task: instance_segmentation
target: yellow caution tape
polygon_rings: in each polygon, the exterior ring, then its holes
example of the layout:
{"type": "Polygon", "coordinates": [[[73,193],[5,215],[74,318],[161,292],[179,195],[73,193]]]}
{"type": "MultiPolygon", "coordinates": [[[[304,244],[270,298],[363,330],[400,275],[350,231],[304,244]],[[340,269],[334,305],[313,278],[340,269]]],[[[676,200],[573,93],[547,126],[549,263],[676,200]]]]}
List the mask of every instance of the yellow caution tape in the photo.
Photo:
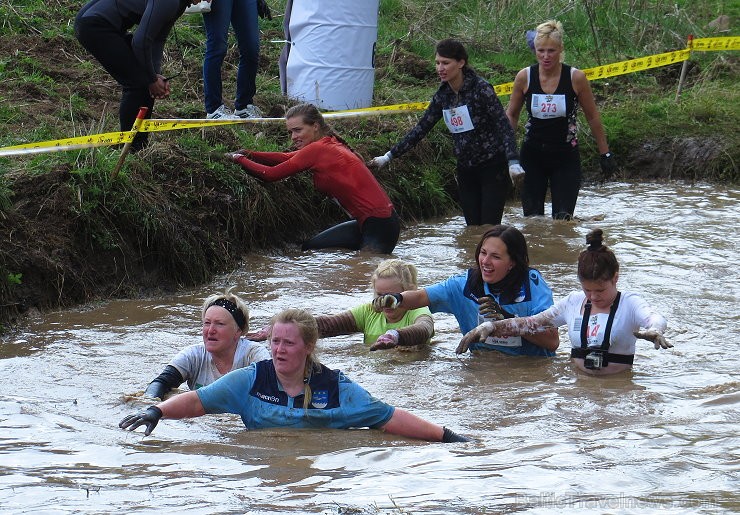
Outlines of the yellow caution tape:
{"type": "Polygon", "coordinates": [[[32,154],[65,150],[75,150],[80,149],[114,145],[127,143],[132,141],[136,133],[131,131],[126,132],[115,132],[84,136],[70,138],[58,140],[54,140],[11,146],[0,148],[0,157],[28,154],[32,154]]]}
{"type": "MultiPolygon", "coordinates": [[[[692,51],[740,50],[740,37],[695,38],[689,42],[689,48],[609,64],[583,70],[589,80],[596,80],[645,70],[677,63],[688,60],[692,51]]],[[[0,157],[48,152],[63,150],[72,150],[129,143],[136,136],[136,131],[126,131],[39,142],[0,148],[0,157]]],[[[184,119],[169,119],[143,120],[139,132],[154,132],[242,124],[283,122],[284,118],[253,118],[234,120],[184,119]]],[[[324,113],[324,117],[330,119],[371,116],[383,114],[396,114],[427,109],[429,102],[414,102],[324,113]]],[[[513,90],[513,81],[493,86],[497,96],[510,95],[513,90]]]]}
{"type": "Polygon", "coordinates": [[[583,70],[589,80],[601,79],[609,77],[616,76],[668,65],[684,61],[690,58],[690,49],[676,51],[653,55],[591,68],[583,70]]]}
{"type": "Polygon", "coordinates": [[[693,39],[691,42],[691,50],[696,51],[709,51],[732,50],[740,50],[740,37],[717,37],[713,38],[703,38],[693,39]]]}

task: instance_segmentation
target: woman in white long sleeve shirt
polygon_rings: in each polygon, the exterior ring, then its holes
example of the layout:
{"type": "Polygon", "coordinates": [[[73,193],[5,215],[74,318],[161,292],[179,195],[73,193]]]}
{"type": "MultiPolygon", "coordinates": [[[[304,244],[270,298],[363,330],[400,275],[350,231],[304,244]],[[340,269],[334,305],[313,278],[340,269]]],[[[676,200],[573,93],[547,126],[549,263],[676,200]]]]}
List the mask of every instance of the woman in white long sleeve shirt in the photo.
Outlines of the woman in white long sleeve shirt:
{"type": "Polygon", "coordinates": [[[572,348],[571,353],[572,363],[581,371],[596,375],[604,375],[620,372],[632,368],[637,338],[652,341],[656,349],[673,347],[664,338],[663,333],[667,324],[665,318],[657,312],[638,294],[630,292],[620,292],[617,288],[619,264],[613,252],[602,243],[604,233],[599,229],[594,229],[587,237],[588,248],[580,254],[578,264],[578,277],[583,291],[572,293],[548,309],[534,316],[484,322],[466,334],[460,344],[460,348],[465,348],[472,343],[484,340],[489,336],[508,336],[532,334],[553,327],[567,325],[572,348]]]}

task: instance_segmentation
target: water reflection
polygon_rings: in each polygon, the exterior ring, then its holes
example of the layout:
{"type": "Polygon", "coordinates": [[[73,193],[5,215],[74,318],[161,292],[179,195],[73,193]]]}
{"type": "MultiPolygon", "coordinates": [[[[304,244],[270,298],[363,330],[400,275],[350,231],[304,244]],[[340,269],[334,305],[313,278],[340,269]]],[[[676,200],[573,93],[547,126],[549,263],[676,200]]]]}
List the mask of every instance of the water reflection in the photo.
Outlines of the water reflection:
{"type": "MultiPolygon", "coordinates": [[[[633,373],[597,378],[577,374],[568,363],[566,342],[554,361],[490,355],[475,358],[453,354],[460,337],[454,317],[435,314],[436,332],[432,347],[421,353],[368,352],[359,334],[321,341],[321,360],[344,371],[380,398],[478,439],[471,444],[428,444],[384,435],[376,431],[246,430],[236,416],[209,416],[190,421],[163,421],[149,438],[119,430],[116,423],[142,401],[124,401],[126,395],[140,391],[181,347],[198,341],[200,301],[214,291],[235,284],[249,303],[255,328],[286,305],[311,309],[315,313],[336,313],[370,299],[369,276],[383,257],[343,252],[246,256],[243,266],[208,285],[162,299],[120,300],[42,316],[25,331],[0,343],[0,373],[8,379],[0,395],[0,493],[4,512],[109,512],[114,511],[214,513],[486,513],[635,512],[668,510],[672,513],[738,512],[738,494],[738,317],[738,190],[719,191],[710,186],[612,184],[582,191],[575,223],[522,218],[516,205],[509,206],[504,219],[522,229],[531,246],[530,258],[559,296],[577,288],[574,266],[589,229],[601,226],[621,262],[620,287],[639,291],[670,320],[667,335],[676,348],[658,352],[648,342],[639,343],[633,373]]],[[[422,222],[405,230],[395,256],[417,264],[422,287],[470,267],[480,228],[465,228],[460,216],[422,222]]]]}

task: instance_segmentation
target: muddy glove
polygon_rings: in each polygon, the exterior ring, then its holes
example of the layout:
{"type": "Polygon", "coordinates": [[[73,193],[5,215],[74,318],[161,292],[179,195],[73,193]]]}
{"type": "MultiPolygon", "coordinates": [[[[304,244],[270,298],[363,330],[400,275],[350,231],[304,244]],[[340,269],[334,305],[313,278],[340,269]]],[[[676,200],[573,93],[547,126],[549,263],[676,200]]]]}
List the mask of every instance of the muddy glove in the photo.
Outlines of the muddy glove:
{"type": "Polygon", "coordinates": [[[608,179],[614,175],[617,171],[617,165],[614,156],[610,151],[600,155],[600,165],[602,173],[604,179],[608,179]]]}
{"type": "Polygon", "coordinates": [[[464,335],[456,350],[456,354],[461,354],[467,351],[470,344],[484,341],[493,333],[494,327],[493,322],[488,321],[479,325],[464,335]]]}
{"type": "Polygon", "coordinates": [[[370,351],[393,348],[398,345],[399,338],[399,334],[397,330],[393,329],[389,329],[383,334],[379,336],[376,342],[370,347],[370,351]]]}
{"type": "Polygon", "coordinates": [[[247,339],[255,342],[259,342],[266,341],[268,337],[269,331],[269,326],[266,326],[254,332],[249,332],[244,335],[247,339]]]}
{"type": "Polygon", "coordinates": [[[638,338],[647,340],[653,342],[655,349],[667,349],[673,347],[658,330],[654,329],[649,329],[644,331],[635,331],[633,334],[638,338]]]}
{"type": "Polygon", "coordinates": [[[514,186],[517,188],[524,179],[525,175],[525,170],[521,166],[518,160],[508,160],[508,168],[511,181],[514,186]]]}
{"type": "Polygon", "coordinates": [[[403,300],[402,294],[394,293],[392,294],[387,294],[381,295],[375,298],[372,302],[372,306],[374,311],[379,313],[386,309],[395,309],[400,306],[403,300]]]}
{"type": "Polygon", "coordinates": [[[268,5],[265,0],[257,0],[257,8],[258,16],[263,19],[267,18],[268,20],[272,20],[272,16],[271,11],[268,5]]]}
{"type": "Polygon", "coordinates": [[[144,411],[134,415],[130,415],[126,417],[119,423],[119,427],[125,429],[132,431],[139,427],[139,426],[146,425],[146,429],[143,435],[148,436],[152,432],[163,415],[162,411],[156,406],[151,406],[144,411]]]}
{"type": "Polygon", "coordinates": [[[508,312],[501,307],[491,295],[485,295],[478,298],[477,301],[479,305],[479,314],[485,318],[491,320],[500,320],[508,318],[514,318],[514,315],[508,312]]]}
{"type": "Polygon", "coordinates": [[[442,442],[445,443],[464,442],[468,442],[473,441],[466,437],[459,435],[453,431],[443,426],[443,433],[442,442]]]}
{"type": "Polygon", "coordinates": [[[386,154],[373,158],[369,163],[369,165],[380,169],[388,165],[393,157],[389,150],[386,154]]]}

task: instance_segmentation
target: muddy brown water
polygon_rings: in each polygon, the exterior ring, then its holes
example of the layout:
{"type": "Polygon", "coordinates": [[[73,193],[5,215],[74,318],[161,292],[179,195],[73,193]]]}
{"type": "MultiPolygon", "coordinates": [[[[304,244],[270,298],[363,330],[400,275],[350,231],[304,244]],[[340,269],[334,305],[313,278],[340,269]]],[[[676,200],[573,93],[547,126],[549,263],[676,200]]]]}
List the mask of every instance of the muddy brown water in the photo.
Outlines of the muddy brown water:
{"type": "MultiPolygon", "coordinates": [[[[740,394],[738,250],[739,190],[707,185],[612,185],[585,188],[578,202],[579,223],[522,218],[516,204],[508,206],[504,220],[521,228],[530,242],[532,263],[543,273],[558,297],[578,287],[573,267],[589,229],[600,226],[621,261],[620,288],[640,292],[669,319],[668,337],[676,348],[658,352],[647,342],[639,342],[634,371],[613,377],[594,378],[578,374],[568,363],[568,341],[563,331],[556,359],[511,358],[495,354],[455,357],[454,350],[461,336],[451,315],[435,315],[436,333],[432,347],[422,352],[366,351],[360,335],[322,340],[319,345],[322,362],[343,370],[379,398],[476,438],[476,442],[444,445],[407,440],[368,430],[245,430],[236,415],[207,416],[191,421],[162,421],[150,438],[118,429],[119,419],[147,404],[135,397],[181,347],[199,341],[199,306],[205,296],[234,283],[250,302],[253,328],[284,306],[305,307],[316,313],[334,313],[369,300],[368,277],[381,257],[347,252],[256,254],[246,256],[242,267],[208,285],[165,298],[120,300],[42,315],[22,333],[0,341],[0,373],[5,383],[0,393],[0,510],[4,513],[476,513],[666,513],[727,513],[740,511],[739,450],[740,394]]],[[[405,230],[395,255],[417,264],[422,287],[468,267],[481,228],[466,228],[460,216],[418,223],[405,230]]]]}

